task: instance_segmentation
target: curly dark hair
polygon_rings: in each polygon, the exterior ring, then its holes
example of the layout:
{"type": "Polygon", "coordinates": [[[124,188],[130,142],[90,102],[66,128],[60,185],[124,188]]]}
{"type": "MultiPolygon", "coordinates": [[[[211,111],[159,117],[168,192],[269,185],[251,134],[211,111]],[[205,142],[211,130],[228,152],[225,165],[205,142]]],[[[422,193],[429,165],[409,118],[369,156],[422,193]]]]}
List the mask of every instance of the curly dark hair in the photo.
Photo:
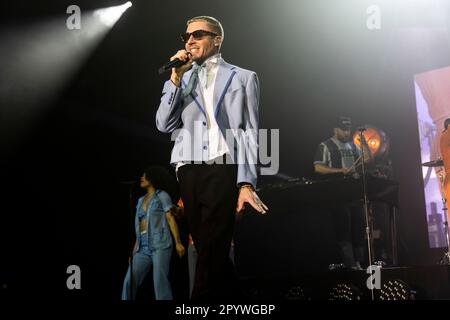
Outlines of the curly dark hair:
{"type": "Polygon", "coordinates": [[[448,119],[445,119],[444,124],[444,129],[447,130],[447,129],[450,124],[450,118],[446,118],[448,119]]]}
{"type": "Polygon", "coordinates": [[[170,195],[172,202],[176,204],[179,198],[179,191],[178,184],[174,175],[169,172],[165,167],[152,165],[146,168],[143,172],[145,175],[146,179],[150,181],[154,188],[166,191],[170,195]]]}

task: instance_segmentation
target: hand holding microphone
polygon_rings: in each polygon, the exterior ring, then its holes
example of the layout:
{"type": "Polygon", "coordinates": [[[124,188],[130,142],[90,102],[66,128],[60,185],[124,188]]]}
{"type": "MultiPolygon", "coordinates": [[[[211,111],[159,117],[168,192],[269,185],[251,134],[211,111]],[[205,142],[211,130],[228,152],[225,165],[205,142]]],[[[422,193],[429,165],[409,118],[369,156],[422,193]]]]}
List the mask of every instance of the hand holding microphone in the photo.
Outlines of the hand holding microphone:
{"type": "Polygon", "coordinates": [[[175,55],[170,58],[170,62],[161,68],[160,73],[163,69],[165,70],[172,69],[172,73],[170,79],[178,88],[182,78],[185,72],[191,68],[192,64],[191,53],[183,49],[178,51],[175,55]]]}

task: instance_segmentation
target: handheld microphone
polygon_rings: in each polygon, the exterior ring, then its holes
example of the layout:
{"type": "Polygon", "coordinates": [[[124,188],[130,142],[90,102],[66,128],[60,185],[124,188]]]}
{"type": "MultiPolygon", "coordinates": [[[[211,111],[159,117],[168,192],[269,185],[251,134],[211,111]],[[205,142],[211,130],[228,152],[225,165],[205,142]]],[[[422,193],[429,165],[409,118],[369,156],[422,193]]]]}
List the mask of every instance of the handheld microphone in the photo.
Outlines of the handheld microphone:
{"type": "MultiPolygon", "coordinates": [[[[176,68],[181,66],[189,62],[190,60],[183,61],[179,59],[175,59],[175,60],[168,62],[158,69],[159,74],[162,74],[172,69],[172,68],[176,68]]],[[[192,55],[188,52],[189,57],[192,55]]]]}

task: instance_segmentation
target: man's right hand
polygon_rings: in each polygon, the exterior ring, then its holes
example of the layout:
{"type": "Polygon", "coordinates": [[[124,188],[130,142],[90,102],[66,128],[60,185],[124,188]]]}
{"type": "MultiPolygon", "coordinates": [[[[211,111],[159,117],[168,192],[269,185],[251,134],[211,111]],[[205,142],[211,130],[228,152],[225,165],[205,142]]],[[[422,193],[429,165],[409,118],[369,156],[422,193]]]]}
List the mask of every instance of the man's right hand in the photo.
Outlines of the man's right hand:
{"type": "Polygon", "coordinates": [[[183,49],[184,50],[179,50],[175,55],[170,58],[170,62],[171,61],[178,59],[182,61],[186,61],[188,62],[184,64],[177,68],[172,68],[172,73],[170,79],[177,87],[180,87],[181,80],[185,72],[189,70],[191,67],[193,62],[190,58],[190,53],[183,49]]]}
{"type": "Polygon", "coordinates": [[[349,174],[352,170],[352,168],[343,168],[342,167],[341,172],[345,175],[349,174]]]}

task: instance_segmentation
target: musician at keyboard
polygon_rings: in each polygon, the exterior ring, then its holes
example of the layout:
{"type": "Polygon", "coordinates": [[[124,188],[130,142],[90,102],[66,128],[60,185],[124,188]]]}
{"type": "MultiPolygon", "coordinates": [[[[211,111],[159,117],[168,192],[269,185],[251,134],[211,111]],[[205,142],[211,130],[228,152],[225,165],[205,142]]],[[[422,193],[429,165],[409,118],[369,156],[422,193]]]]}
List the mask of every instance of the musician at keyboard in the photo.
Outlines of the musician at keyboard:
{"type": "MultiPolygon", "coordinates": [[[[314,170],[319,176],[328,177],[335,175],[344,175],[356,173],[361,164],[361,150],[352,142],[351,127],[351,119],[347,117],[339,117],[337,120],[333,129],[334,135],[320,144],[317,149],[314,161],[314,170]]],[[[361,269],[361,262],[366,261],[364,249],[364,212],[362,204],[359,201],[347,204],[337,205],[332,208],[333,221],[342,262],[347,268],[357,269],[361,269]]],[[[370,159],[370,152],[365,146],[365,163],[370,159]]]]}

